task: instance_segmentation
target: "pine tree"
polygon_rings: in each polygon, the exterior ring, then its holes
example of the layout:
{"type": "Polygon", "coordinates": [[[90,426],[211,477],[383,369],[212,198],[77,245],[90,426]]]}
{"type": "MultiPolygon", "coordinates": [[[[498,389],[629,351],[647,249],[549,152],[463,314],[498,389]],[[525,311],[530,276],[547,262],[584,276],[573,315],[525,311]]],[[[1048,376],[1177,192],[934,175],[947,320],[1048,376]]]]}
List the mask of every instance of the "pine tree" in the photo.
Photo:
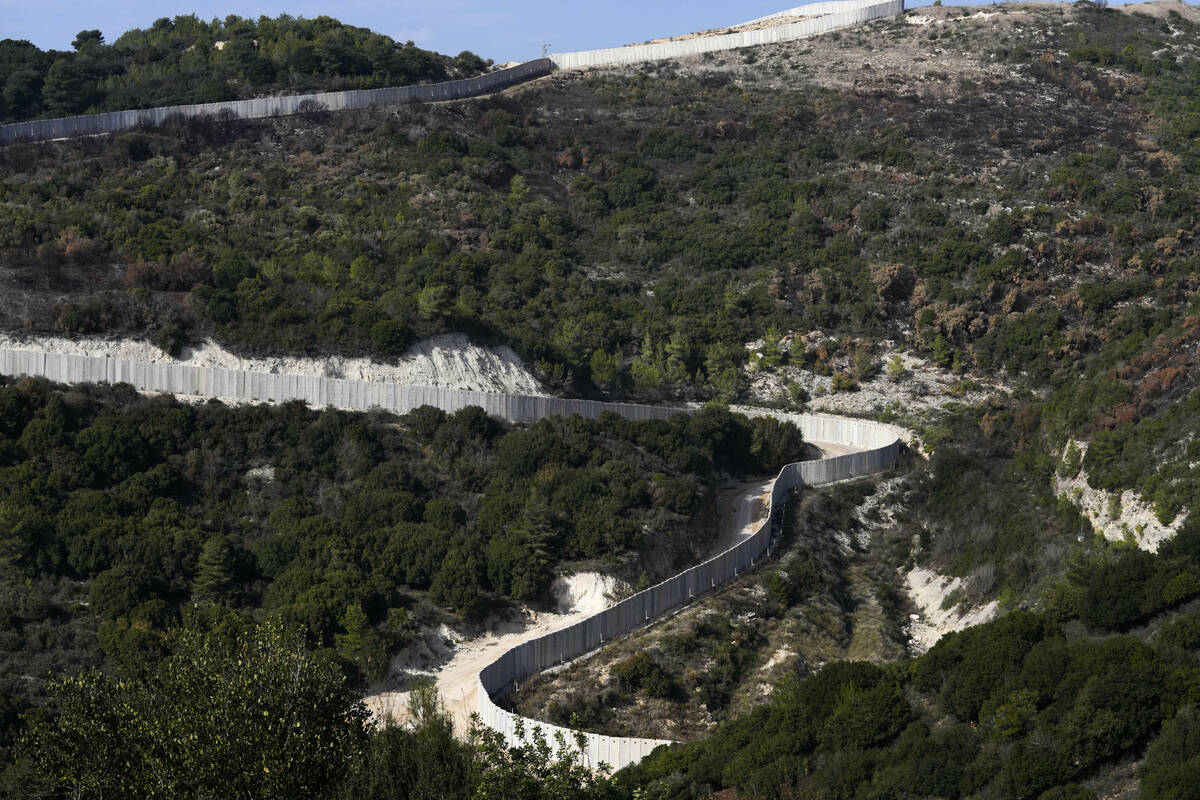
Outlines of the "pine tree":
{"type": "Polygon", "coordinates": [[[234,577],[235,560],[233,550],[227,538],[216,534],[205,542],[199,559],[196,578],[193,584],[193,596],[196,601],[209,603],[224,604],[233,598],[236,591],[236,583],[234,577]]]}
{"type": "Polygon", "coordinates": [[[664,376],[662,350],[660,346],[656,346],[649,332],[644,335],[640,351],[634,358],[629,371],[636,390],[646,392],[653,392],[662,389],[664,376]]]}
{"type": "Polygon", "coordinates": [[[690,379],[688,365],[692,357],[692,343],[690,338],[685,332],[677,331],[670,338],[665,348],[666,358],[666,380],[673,388],[680,388],[687,384],[690,379]]]}
{"type": "Polygon", "coordinates": [[[356,665],[369,680],[377,680],[385,676],[388,668],[388,649],[387,644],[372,626],[359,601],[347,605],[346,610],[340,621],[344,633],[335,634],[335,644],[342,658],[356,665]]]}

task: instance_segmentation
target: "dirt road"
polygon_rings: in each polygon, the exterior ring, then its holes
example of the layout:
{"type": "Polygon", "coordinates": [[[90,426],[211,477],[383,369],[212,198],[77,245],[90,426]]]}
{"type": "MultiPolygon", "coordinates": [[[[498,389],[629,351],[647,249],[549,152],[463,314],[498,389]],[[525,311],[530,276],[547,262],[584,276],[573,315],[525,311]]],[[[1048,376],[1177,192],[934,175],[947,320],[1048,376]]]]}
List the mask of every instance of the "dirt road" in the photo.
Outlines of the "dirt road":
{"type": "Polygon", "coordinates": [[[721,553],[753,534],[766,517],[769,509],[770,495],[775,479],[771,479],[745,482],[720,490],[718,506],[721,522],[721,531],[709,554],[711,556],[721,553]]]}
{"type": "MultiPolygon", "coordinates": [[[[612,580],[594,573],[584,573],[568,577],[564,595],[560,599],[560,608],[567,613],[531,612],[525,624],[508,624],[483,636],[458,643],[446,664],[431,672],[439,693],[454,721],[456,733],[463,735],[468,731],[470,716],[477,708],[477,677],[480,670],[507,650],[524,642],[569,626],[601,610],[611,602],[612,580]]],[[[766,517],[774,478],[736,484],[720,490],[718,500],[721,529],[709,555],[720,553],[752,534],[766,517]]],[[[390,716],[400,723],[407,719],[408,691],[384,691],[368,695],[364,699],[370,711],[380,719],[390,716]]],[[[821,458],[853,452],[854,448],[836,444],[810,442],[818,451],[821,458]]]]}
{"type": "MultiPolygon", "coordinates": [[[[571,625],[591,615],[593,611],[589,609],[565,614],[535,613],[527,626],[511,626],[507,632],[494,632],[475,639],[464,641],[455,648],[451,660],[433,674],[439,695],[453,719],[456,734],[464,736],[469,728],[470,716],[477,708],[477,676],[484,667],[509,649],[529,640],[571,625]]],[[[399,723],[408,719],[408,691],[388,691],[366,696],[364,700],[372,714],[381,719],[390,716],[399,723]]]]}

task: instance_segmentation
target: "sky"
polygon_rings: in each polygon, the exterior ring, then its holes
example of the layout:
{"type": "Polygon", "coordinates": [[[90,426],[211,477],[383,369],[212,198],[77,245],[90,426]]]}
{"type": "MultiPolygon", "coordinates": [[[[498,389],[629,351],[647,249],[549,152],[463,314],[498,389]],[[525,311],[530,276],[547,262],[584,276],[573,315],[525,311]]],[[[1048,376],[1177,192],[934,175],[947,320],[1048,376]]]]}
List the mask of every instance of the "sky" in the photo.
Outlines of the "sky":
{"type": "MultiPolygon", "coordinates": [[[[156,18],[193,13],[206,20],[234,14],[245,17],[276,16],[282,13],[307,17],[330,15],[348,24],[367,27],[401,41],[413,40],[422,47],[453,55],[467,49],[499,63],[540,57],[543,42],[550,44],[550,53],[618,46],[659,37],[730,25],[792,7],[800,0],[605,0],[379,0],[45,0],[0,0],[0,38],[28,39],[43,49],[67,49],[78,31],[99,28],[110,42],[130,28],[150,26],[156,18]]],[[[930,4],[927,0],[919,0],[908,7],[930,4]]]]}

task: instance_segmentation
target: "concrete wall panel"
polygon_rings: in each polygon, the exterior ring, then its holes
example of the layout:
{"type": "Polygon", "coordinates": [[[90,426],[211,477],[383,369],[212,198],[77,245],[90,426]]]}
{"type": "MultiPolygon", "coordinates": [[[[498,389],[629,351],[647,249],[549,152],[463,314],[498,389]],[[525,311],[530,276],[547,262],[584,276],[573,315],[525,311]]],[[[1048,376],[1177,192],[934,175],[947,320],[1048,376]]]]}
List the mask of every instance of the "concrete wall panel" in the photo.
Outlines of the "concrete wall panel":
{"type": "Polygon", "coordinates": [[[122,111],[47,120],[37,120],[0,126],[0,145],[25,140],[47,140],[118,132],[144,126],[156,126],[174,118],[186,119],[225,115],[247,119],[292,115],[300,112],[302,103],[316,103],[330,110],[362,109],[374,106],[464,99],[494,92],[549,74],[554,69],[550,59],[537,59],[507,69],[499,70],[480,77],[418,86],[322,93],[122,111]]]}
{"type": "Polygon", "coordinates": [[[564,69],[619,65],[669,59],[793,40],[856,24],[880,17],[903,13],[905,0],[844,0],[802,6],[780,15],[805,15],[811,18],[794,23],[729,34],[700,37],[675,41],[549,55],[557,67],[564,69]]]}

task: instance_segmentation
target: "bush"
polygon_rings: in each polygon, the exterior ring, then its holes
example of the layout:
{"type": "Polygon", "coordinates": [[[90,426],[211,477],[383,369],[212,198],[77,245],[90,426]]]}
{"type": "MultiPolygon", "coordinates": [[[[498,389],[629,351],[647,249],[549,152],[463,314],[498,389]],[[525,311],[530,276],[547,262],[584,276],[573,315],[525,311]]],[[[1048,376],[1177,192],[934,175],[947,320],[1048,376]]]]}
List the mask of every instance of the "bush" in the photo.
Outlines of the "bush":
{"type": "Polygon", "coordinates": [[[1159,630],[1156,637],[1157,641],[1175,646],[1190,651],[1200,650],[1200,613],[1187,613],[1179,616],[1165,623],[1159,630]]]}
{"type": "Polygon", "coordinates": [[[1147,800],[1158,800],[1192,798],[1200,797],[1200,715],[1194,706],[1189,705],[1179,709],[1175,716],[1164,724],[1160,735],[1152,742],[1138,771],[1141,781],[1141,796],[1147,800]]]}
{"type": "Polygon", "coordinates": [[[834,373],[831,386],[833,392],[850,392],[857,391],[859,387],[857,381],[846,372],[839,371],[834,373]]]}
{"type": "Polygon", "coordinates": [[[620,680],[622,688],[631,692],[642,692],[650,697],[668,699],[679,695],[679,687],[671,677],[653,657],[645,652],[640,652],[612,666],[612,674],[620,680]]]}
{"type": "Polygon", "coordinates": [[[851,749],[862,749],[882,744],[900,732],[913,717],[913,713],[899,686],[888,682],[883,682],[867,690],[851,690],[843,692],[833,712],[826,721],[820,736],[822,747],[831,751],[851,749]]]}
{"type": "Polygon", "coordinates": [[[1080,620],[1093,627],[1104,629],[1124,629],[1143,619],[1152,608],[1148,608],[1145,588],[1155,571],[1154,557],[1141,551],[1124,552],[1112,563],[1099,566],[1088,581],[1080,610],[1080,620]]]}

